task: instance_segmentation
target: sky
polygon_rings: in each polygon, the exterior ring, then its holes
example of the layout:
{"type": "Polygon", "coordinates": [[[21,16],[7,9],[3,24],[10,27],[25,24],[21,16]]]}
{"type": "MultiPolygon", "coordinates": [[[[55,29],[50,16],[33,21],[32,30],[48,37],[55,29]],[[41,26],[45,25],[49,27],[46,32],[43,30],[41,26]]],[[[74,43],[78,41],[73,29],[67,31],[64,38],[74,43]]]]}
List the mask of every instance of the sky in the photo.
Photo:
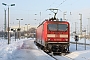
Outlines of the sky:
{"type": "MultiPolygon", "coordinates": [[[[71,25],[74,25],[72,26],[74,29],[75,23],[76,21],[78,26],[80,24],[80,20],[79,20],[80,18],[79,13],[83,14],[82,15],[82,21],[83,19],[82,23],[84,24],[82,24],[85,28],[88,24],[88,19],[86,19],[90,17],[90,0],[31,0],[33,1],[29,0],[0,0],[0,19],[2,22],[0,25],[1,25],[0,28],[3,28],[4,24],[4,15],[5,17],[4,12],[5,8],[7,11],[7,6],[3,6],[2,3],[7,3],[5,4],[10,5],[14,3],[16,5],[14,6],[9,6],[10,10],[10,26],[15,26],[17,25],[18,27],[18,21],[15,19],[18,19],[20,20],[20,23],[21,25],[30,24],[32,26],[38,26],[39,24],[40,23],[46,19],[51,18],[49,17],[53,17],[54,13],[53,15],[53,12],[52,12],[47,9],[54,8],[58,8],[59,10],[57,16],[58,19],[63,18],[63,12],[66,12],[65,19],[66,17],[67,21],[69,21],[71,25]],[[24,19],[23,20],[22,22],[20,19],[24,19]],[[70,13],[71,11],[71,15],[70,13]],[[52,15],[49,15],[50,14],[52,15]]],[[[76,27],[79,29],[79,26],[76,27]]],[[[8,15],[7,13],[6,16],[8,15]]]]}

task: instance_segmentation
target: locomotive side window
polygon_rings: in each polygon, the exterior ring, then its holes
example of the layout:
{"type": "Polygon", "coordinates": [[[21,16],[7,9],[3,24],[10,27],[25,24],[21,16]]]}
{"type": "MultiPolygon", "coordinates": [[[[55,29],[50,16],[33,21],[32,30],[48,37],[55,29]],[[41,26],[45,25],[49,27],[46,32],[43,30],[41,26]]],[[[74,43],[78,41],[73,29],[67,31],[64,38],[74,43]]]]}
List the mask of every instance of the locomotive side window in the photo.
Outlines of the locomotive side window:
{"type": "Polygon", "coordinates": [[[58,30],[61,31],[66,31],[68,28],[67,24],[58,24],[58,30]]]}

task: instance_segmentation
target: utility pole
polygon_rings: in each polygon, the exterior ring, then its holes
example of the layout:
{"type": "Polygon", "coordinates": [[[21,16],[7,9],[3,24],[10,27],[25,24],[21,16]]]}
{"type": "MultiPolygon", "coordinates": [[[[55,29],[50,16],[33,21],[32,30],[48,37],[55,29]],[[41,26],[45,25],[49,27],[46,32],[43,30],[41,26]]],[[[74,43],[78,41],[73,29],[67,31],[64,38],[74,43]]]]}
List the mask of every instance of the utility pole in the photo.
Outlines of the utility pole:
{"type": "Polygon", "coordinates": [[[40,13],[40,22],[41,20],[41,11],[40,13]]]}
{"type": "Polygon", "coordinates": [[[25,26],[24,28],[24,39],[25,37],[25,26]]]}
{"type": "Polygon", "coordinates": [[[31,25],[29,24],[24,24],[27,25],[27,40],[28,38],[28,25],[31,25]]]}
{"type": "Polygon", "coordinates": [[[88,26],[87,24],[87,30],[86,28],[87,31],[87,35],[89,33],[88,30],[88,26]]]}
{"type": "Polygon", "coordinates": [[[9,21],[10,21],[9,18],[9,5],[8,7],[8,44],[10,44],[10,35],[9,30],[10,32],[9,21]]]}
{"type": "Polygon", "coordinates": [[[75,36],[76,34],[76,21],[75,23],[75,36]]]}
{"type": "MultiPolygon", "coordinates": [[[[21,34],[20,30],[19,32],[18,30],[18,37],[20,41],[21,34]]],[[[15,19],[19,21],[19,28],[21,31],[20,24],[20,20],[24,20],[22,19],[15,19]]]]}
{"type": "Polygon", "coordinates": [[[6,38],[6,9],[4,10],[5,12],[5,16],[4,27],[4,38],[6,38]]]}
{"type": "Polygon", "coordinates": [[[86,27],[84,33],[85,31],[85,51],[86,49],[86,27]]]}
{"type": "Polygon", "coordinates": [[[90,37],[90,18],[88,18],[88,31],[90,37]]]}
{"type": "Polygon", "coordinates": [[[80,15],[80,35],[82,35],[82,14],[78,14],[80,15]]]}
{"type": "Polygon", "coordinates": [[[65,15],[66,12],[63,12],[63,20],[65,21],[66,20],[65,17],[66,13],[65,15]]]}

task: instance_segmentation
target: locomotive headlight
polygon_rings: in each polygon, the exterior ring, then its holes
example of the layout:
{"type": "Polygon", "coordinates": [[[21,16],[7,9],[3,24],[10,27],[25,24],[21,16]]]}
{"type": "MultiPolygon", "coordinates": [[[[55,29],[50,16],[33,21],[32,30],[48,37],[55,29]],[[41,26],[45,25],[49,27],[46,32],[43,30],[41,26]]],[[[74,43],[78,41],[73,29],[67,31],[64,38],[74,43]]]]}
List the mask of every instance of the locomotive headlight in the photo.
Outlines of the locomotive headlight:
{"type": "Polygon", "coordinates": [[[68,39],[64,39],[67,41],[68,41],[68,39]]]}
{"type": "Polygon", "coordinates": [[[50,39],[47,40],[50,41],[50,39]]]}

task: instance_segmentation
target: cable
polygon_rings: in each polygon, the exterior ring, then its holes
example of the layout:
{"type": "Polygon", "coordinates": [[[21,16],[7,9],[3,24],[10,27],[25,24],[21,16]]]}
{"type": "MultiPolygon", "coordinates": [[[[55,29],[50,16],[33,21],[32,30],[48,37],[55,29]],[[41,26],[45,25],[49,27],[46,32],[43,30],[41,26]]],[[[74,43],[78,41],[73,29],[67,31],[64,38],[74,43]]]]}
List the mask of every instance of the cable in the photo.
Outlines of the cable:
{"type": "Polygon", "coordinates": [[[59,4],[56,8],[63,4],[63,3],[67,1],[65,0],[63,2],[59,4]]]}
{"type": "Polygon", "coordinates": [[[56,0],[49,6],[50,8],[56,1],[56,0]]]}
{"type": "MultiPolygon", "coordinates": [[[[57,0],[52,1],[54,2],[48,7],[51,7],[56,1],[57,0]]],[[[39,20],[46,19],[44,18],[48,16],[46,16],[43,18],[39,20]]],[[[45,12],[44,13],[48,10],[46,10],[41,13],[45,12]]],[[[41,22],[42,21],[38,22],[41,23],[41,22]]],[[[40,13],[40,15],[41,15],[41,14],[40,13]]]]}

